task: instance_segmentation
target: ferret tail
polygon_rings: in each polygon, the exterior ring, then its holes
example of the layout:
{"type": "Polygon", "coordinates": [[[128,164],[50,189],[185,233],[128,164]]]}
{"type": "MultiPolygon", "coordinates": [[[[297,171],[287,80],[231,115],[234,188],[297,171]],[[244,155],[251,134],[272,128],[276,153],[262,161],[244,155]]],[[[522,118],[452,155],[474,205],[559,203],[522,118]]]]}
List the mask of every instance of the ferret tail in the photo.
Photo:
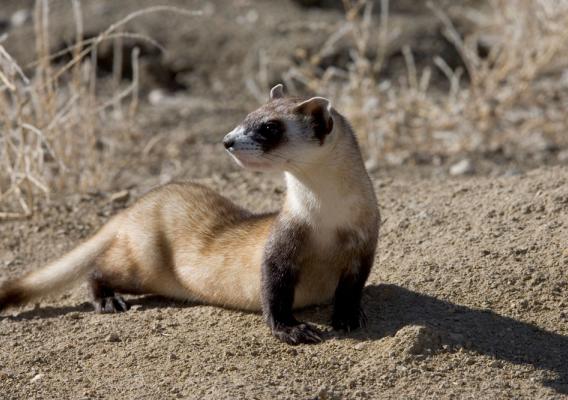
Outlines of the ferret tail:
{"type": "Polygon", "coordinates": [[[40,269],[29,273],[19,278],[7,281],[0,285],[0,311],[10,306],[21,305],[42,297],[62,290],[83,278],[95,268],[95,259],[109,248],[116,235],[116,220],[111,220],[93,236],[60,258],[40,269]]]}

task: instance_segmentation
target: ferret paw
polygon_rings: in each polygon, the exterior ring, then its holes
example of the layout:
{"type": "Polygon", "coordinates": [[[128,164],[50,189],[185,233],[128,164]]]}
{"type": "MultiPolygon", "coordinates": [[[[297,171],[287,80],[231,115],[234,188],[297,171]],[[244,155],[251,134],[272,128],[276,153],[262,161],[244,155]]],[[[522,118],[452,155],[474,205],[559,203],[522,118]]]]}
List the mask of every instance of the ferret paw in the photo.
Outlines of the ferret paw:
{"type": "Polygon", "coordinates": [[[272,334],[281,341],[291,345],[320,343],[322,341],[321,332],[315,327],[306,323],[299,323],[299,324],[290,326],[288,325],[281,325],[277,326],[272,329],[272,334]]]}
{"type": "Polygon", "coordinates": [[[365,328],[367,325],[367,318],[366,314],[363,309],[359,309],[348,314],[343,312],[341,315],[334,314],[332,318],[332,327],[336,330],[342,330],[348,332],[350,332],[359,328],[365,328]]]}
{"type": "Polygon", "coordinates": [[[113,313],[124,312],[130,309],[128,304],[121,296],[117,295],[111,296],[98,298],[93,301],[94,308],[97,313],[113,313]]]}

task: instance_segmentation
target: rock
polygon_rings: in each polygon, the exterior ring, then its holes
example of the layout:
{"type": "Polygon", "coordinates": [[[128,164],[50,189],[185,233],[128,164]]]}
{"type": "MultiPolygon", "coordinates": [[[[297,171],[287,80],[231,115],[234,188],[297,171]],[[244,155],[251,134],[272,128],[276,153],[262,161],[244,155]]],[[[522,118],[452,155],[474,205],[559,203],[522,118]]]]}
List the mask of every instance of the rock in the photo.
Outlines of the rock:
{"type": "Polygon", "coordinates": [[[449,171],[450,175],[455,176],[470,175],[475,173],[475,167],[473,162],[469,159],[463,159],[450,167],[449,171]]]}
{"type": "Polygon", "coordinates": [[[361,342],[357,344],[354,347],[354,349],[359,351],[364,349],[365,347],[365,343],[361,342]]]}
{"type": "Polygon", "coordinates": [[[564,163],[568,162],[568,150],[563,150],[558,153],[557,158],[559,162],[564,163]]]}
{"type": "Polygon", "coordinates": [[[331,395],[330,391],[326,386],[322,386],[318,391],[316,398],[319,400],[328,400],[332,398],[331,395]]]}
{"type": "Polygon", "coordinates": [[[504,173],[503,171],[502,176],[507,177],[519,176],[523,175],[523,173],[520,169],[514,168],[508,168],[504,173]]]}
{"type": "Polygon", "coordinates": [[[110,333],[105,339],[106,342],[113,342],[111,343],[119,342],[121,341],[120,337],[115,333],[110,333]]]}
{"type": "Polygon", "coordinates": [[[44,374],[38,373],[40,374],[36,374],[32,379],[31,377],[30,383],[32,383],[40,381],[44,376],[44,374]]]}
{"type": "Polygon", "coordinates": [[[30,10],[24,9],[20,9],[13,14],[10,19],[10,22],[13,27],[19,27],[23,25],[30,20],[31,20],[31,14],[30,10]]]}
{"type": "Polygon", "coordinates": [[[368,172],[371,173],[376,172],[379,168],[379,163],[376,157],[371,157],[373,158],[369,158],[365,163],[365,166],[368,172]]]}
{"type": "Polygon", "coordinates": [[[401,328],[395,335],[395,352],[410,355],[421,355],[432,354],[442,349],[443,342],[442,337],[447,335],[442,335],[442,333],[429,326],[411,325],[401,328]]]}
{"type": "Polygon", "coordinates": [[[82,317],[81,313],[77,312],[70,312],[70,313],[66,315],[66,319],[71,320],[78,320],[82,319],[82,317]]]}

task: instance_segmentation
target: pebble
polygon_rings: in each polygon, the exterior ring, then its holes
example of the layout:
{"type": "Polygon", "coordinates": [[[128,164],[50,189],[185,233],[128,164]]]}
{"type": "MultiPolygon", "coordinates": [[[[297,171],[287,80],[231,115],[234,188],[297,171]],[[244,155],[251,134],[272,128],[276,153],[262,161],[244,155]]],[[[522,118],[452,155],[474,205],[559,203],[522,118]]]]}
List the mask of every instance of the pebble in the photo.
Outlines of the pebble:
{"type": "Polygon", "coordinates": [[[106,342],[120,342],[121,340],[117,333],[110,333],[105,339],[106,342]]]}
{"type": "Polygon", "coordinates": [[[365,343],[362,342],[357,344],[354,347],[354,349],[359,351],[364,349],[365,347],[365,343]]]}
{"type": "Polygon", "coordinates": [[[568,162],[568,150],[562,150],[564,151],[560,151],[557,156],[559,162],[568,162]]]}
{"type": "Polygon", "coordinates": [[[31,20],[31,13],[29,10],[25,9],[21,9],[12,14],[12,15],[10,19],[11,25],[14,27],[19,27],[23,25],[28,21],[31,20]]]}
{"type": "Polygon", "coordinates": [[[322,386],[318,391],[317,398],[319,400],[326,400],[331,399],[331,394],[329,390],[326,386],[322,386]]]}
{"type": "Polygon", "coordinates": [[[470,175],[474,173],[475,171],[475,167],[473,163],[470,159],[463,159],[450,167],[449,171],[451,175],[455,176],[466,175],[470,175]]]}
{"type": "Polygon", "coordinates": [[[32,383],[36,382],[40,380],[44,377],[44,374],[38,373],[40,374],[36,374],[32,379],[31,377],[30,383],[32,383]]]}
{"type": "Polygon", "coordinates": [[[78,312],[72,312],[68,314],[67,314],[66,318],[70,320],[79,320],[83,318],[81,314],[78,312]]]}

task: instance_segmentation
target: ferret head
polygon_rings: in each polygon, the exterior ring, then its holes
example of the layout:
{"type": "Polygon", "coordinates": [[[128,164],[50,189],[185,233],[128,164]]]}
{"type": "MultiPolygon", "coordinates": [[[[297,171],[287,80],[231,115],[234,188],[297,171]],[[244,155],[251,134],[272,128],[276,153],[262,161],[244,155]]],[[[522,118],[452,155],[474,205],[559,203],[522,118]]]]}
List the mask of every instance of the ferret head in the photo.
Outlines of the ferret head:
{"type": "Polygon", "coordinates": [[[282,170],[286,171],[303,166],[317,164],[328,154],[337,134],[329,100],[321,97],[314,97],[307,100],[285,97],[283,93],[283,86],[279,84],[270,90],[270,98],[269,102],[248,115],[242,123],[224,137],[223,143],[226,149],[238,164],[243,167],[256,170],[282,170]]]}

